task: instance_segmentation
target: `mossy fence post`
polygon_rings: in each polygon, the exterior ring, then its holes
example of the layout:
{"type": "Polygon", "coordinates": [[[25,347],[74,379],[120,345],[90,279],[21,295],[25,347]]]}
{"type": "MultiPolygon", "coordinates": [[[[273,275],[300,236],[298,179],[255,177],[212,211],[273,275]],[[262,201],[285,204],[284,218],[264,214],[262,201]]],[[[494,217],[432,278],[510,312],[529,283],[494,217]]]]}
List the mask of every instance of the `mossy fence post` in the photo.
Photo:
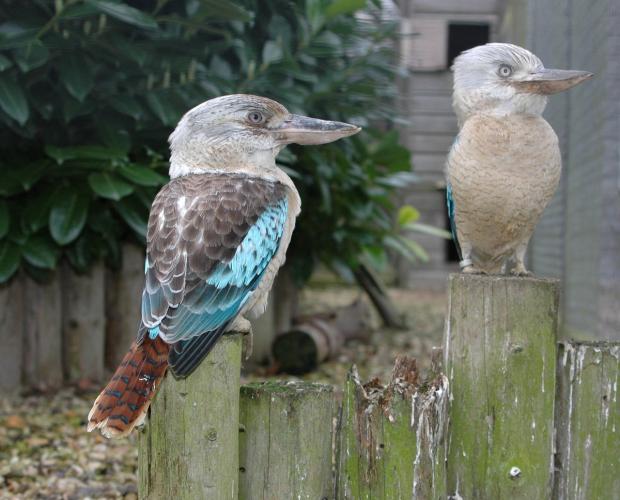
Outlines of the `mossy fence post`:
{"type": "Polygon", "coordinates": [[[538,499],[551,498],[554,469],[554,410],[556,363],[556,337],[558,318],[558,286],[556,281],[522,278],[451,275],[449,285],[449,310],[444,343],[445,367],[450,383],[449,428],[447,466],[448,494],[450,498],[538,499]]]}
{"type": "Polygon", "coordinates": [[[399,356],[387,386],[374,379],[363,385],[355,368],[349,371],[334,433],[335,399],[330,387],[308,383],[273,382],[249,384],[240,388],[241,335],[225,335],[197,370],[185,381],[167,377],[154,401],[145,430],[140,434],[139,497],[155,499],[268,499],[293,498],[325,500],[458,499],[620,499],[620,407],[618,399],[620,344],[557,342],[558,310],[558,283],[552,280],[490,276],[452,275],[449,284],[449,303],[443,349],[445,375],[436,365],[427,381],[420,382],[415,360],[399,356]]]}
{"type": "Polygon", "coordinates": [[[139,498],[144,499],[194,500],[199,499],[236,500],[238,495],[239,453],[238,447],[239,421],[239,397],[241,350],[241,334],[225,334],[193,374],[185,379],[177,380],[168,373],[152,404],[145,428],[139,435],[139,498]]]}
{"type": "Polygon", "coordinates": [[[331,499],[333,490],[332,467],[332,434],[334,411],[333,387],[326,385],[304,382],[267,382],[249,384],[241,388],[240,417],[240,465],[239,469],[240,481],[239,498],[243,500],[264,500],[293,498],[301,500],[314,500],[331,499]]]}
{"type": "Polygon", "coordinates": [[[620,374],[620,343],[602,342],[561,342],[558,353],[558,378],[556,406],[556,429],[557,449],[554,499],[562,500],[569,499],[599,499],[620,500],[620,404],[618,396],[618,381],[620,374]]]}

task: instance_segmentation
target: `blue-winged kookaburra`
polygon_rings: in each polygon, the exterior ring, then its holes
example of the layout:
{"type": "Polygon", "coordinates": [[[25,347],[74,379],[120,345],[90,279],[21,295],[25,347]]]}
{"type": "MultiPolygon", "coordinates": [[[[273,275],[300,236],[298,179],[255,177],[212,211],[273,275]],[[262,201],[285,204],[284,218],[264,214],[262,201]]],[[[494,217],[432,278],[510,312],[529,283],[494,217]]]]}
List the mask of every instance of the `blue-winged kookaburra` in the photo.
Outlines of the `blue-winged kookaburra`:
{"type": "Polygon", "coordinates": [[[323,144],[357,133],[361,128],[345,123],[320,120],[292,114],[276,101],[252,95],[230,95],[209,100],[187,112],[171,135],[170,182],[161,189],[153,202],[148,224],[144,290],[142,296],[141,323],[138,336],[109,383],[96,400],[88,416],[88,431],[98,428],[108,437],[124,436],[143,421],[150,403],[168,367],[176,377],[186,377],[201,362],[225,331],[247,329],[246,313],[261,314],[265,308],[268,294],[278,269],[282,265],[300,207],[300,198],[292,181],[275,163],[276,155],[288,144],[323,144]]]}
{"type": "Polygon", "coordinates": [[[453,106],[461,128],[447,159],[448,207],[454,238],[460,248],[461,268],[468,273],[496,273],[506,270],[508,262],[512,261],[512,274],[529,275],[523,263],[528,243],[541,214],[556,190],[560,177],[561,159],[557,136],[542,116],[548,95],[567,90],[593,75],[583,71],[546,69],[538,57],[521,47],[500,43],[491,43],[468,50],[456,58],[453,66],[454,76],[453,106]]]}

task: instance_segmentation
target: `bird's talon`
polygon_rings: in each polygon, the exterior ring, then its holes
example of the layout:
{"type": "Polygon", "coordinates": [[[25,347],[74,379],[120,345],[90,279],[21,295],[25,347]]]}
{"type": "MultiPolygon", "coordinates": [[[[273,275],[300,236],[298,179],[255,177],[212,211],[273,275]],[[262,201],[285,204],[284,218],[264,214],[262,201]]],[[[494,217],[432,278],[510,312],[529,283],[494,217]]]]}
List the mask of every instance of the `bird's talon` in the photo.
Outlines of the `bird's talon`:
{"type": "Polygon", "coordinates": [[[521,268],[515,268],[511,271],[511,275],[518,277],[532,277],[533,275],[534,274],[523,267],[521,268]]]}
{"type": "Polygon", "coordinates": [[[468,265],[470,266],[467,266],[462,269],[462,273],[467,274],[486,274],[485,272],[477,268],[472,265],[468,265]]]}

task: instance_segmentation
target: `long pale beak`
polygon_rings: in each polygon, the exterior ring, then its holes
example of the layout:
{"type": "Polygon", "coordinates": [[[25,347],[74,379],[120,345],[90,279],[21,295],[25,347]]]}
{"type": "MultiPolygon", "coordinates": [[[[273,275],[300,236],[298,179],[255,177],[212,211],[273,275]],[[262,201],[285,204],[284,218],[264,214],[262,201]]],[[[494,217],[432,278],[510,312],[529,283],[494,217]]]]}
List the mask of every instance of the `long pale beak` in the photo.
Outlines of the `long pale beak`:
{"type": "Polygon", "coordinates": [[[526,92],[532,93],[549,95],[564,91],[592,77],[593,73],[575,70],[543,69],[542,70],[528,76],[526,79],[512,82],[516,87],[526,92]]]}
{"type": "Polygon", "coordinates": [[[302,145],[315,145],[329,143],[344,137],[350,136],[359,132],[361,128],[354,125],[341,122],[323,120],[292,114],[285,121],[272,129],[278,141],[284,144],[296,143],[302,145]]]}

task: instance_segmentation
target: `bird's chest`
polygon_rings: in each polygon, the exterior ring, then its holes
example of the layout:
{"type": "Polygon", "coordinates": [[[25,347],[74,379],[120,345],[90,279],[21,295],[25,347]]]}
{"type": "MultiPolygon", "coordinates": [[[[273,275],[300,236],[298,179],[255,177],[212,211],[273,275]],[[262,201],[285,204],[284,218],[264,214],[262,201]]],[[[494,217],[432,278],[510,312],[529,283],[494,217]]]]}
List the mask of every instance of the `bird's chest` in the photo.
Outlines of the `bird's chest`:
{"type": "Polygon", "coordinates": [[[457,211],[466,214],[468,218],[491,222],[495,228],[507,232],[518,232],[536,221],[553,195],[559,181],[561,164],[557,138],[551,127],[541,118],[527,115],[501,118],[487,117],[472,117],[465,123],[448,159],[448,177],[452,187],[457,211]]]}

